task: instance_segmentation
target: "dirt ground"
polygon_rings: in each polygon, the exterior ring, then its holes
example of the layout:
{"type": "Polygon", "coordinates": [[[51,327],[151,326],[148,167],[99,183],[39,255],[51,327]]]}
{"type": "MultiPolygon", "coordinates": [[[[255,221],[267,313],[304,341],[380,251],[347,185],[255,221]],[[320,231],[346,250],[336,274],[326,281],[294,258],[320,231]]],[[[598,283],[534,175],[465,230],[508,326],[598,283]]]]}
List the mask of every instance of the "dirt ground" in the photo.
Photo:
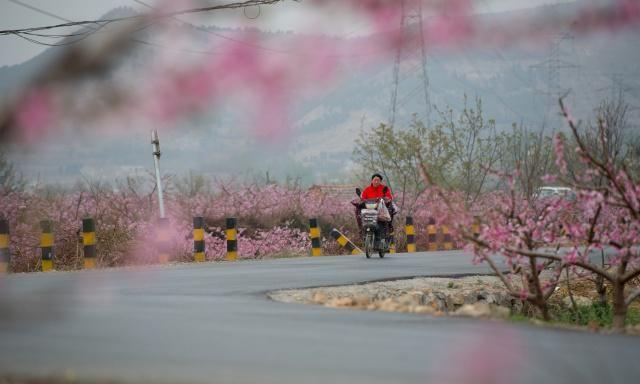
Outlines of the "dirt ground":
{"type": "MultiPolygon", "coordinates": [[[[599,300],[599,295],[596,290],[595,285],[595,280],[591,278],[572,278],[569,285],[564,281],[560,284],[558,286],[557,292],[554,294],[561,298],[569,297],[569,286],[571,290],[571,293],[575,296],[587,297],[593,301],[599,300]]],[[[640,278],[635,278],[627,284],[626,293],[630,292],[640,287],[640,278]]],[[[604,285],[606,289],[607,300],[611,303],[612,295],[611,285],[605,280],[604,285]]],[[[631,303],[630,308],[634,308],[640,310],[640,299],[637,299],[631,303]]]]}

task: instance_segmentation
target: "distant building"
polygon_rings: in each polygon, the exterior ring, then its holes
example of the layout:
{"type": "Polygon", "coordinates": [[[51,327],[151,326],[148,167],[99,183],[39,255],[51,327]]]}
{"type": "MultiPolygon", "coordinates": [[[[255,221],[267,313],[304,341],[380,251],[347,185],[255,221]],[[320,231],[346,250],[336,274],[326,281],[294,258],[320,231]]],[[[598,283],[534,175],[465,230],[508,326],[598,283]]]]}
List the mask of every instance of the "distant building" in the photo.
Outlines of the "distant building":
{"type": "Polygon", "coordinates": [[[348,184],[350,185],[323,185],[313,184],[308,190],[311,194],[316,193],[320,196],[332,197],[339,199],[349,200],[353,199],[356,195],[355,189],[359,186],[348,184]]]}

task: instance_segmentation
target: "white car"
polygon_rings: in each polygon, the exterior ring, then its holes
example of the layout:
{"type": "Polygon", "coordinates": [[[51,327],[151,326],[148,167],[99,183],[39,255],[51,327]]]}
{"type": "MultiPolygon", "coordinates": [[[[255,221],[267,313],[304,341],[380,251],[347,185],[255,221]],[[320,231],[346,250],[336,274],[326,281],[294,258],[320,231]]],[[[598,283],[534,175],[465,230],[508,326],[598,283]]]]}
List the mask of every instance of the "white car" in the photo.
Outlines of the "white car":
{"type": "Polygon", "coordinates": [[[544,186],[546,187],[541,187],[537,189],[536,196],[538,198],[544,198],[556,196],[561,196],[571,200],[575,199],[576,195],[574,191],[570,187],[550,186],[544,186]]]}

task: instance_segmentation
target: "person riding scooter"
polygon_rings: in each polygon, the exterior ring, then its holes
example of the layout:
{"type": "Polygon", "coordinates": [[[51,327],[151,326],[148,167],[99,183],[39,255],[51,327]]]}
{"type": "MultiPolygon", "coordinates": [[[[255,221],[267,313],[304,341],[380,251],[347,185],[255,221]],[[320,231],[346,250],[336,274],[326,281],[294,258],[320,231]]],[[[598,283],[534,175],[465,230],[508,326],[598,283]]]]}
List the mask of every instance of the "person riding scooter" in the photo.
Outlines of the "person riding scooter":
{"type": "Polygon", "coordinates": [[[384,198],[385,204],[389,210],[391,216],[391,220],[388,224],[388,235],[390,239],[393,239],[393,219],[397,210],[393,201],[393,197],[391,193],[391,189],[387,186],[383,184],[383,176],[377,172],[372,175],[370,185],[365,188],[360,195],[360,200],[355,200],[351,202],[355,207],[356,220],[361,234],[362,232],[362,224],[360,214],[360,210],[363,200],[384,198]]]}

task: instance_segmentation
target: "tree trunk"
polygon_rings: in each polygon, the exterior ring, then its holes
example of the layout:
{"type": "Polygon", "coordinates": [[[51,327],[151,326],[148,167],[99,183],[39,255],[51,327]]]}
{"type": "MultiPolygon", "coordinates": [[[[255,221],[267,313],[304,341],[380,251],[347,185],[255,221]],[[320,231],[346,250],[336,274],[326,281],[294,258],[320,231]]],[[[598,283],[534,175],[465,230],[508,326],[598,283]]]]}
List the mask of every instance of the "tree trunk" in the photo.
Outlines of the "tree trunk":
{"type": "Polygon", "coordinates": [[[530,276],[528,277],[529,283],[529,292],[535,297],[531,298],[531,303],[535,306],[542,316],[544,321],[550,321],[551,319],[548,306],[543,294],[539,289],[537,289],[538,285],[534,284],[533,278],[530,276]]]}
{"type": "Polygon", "coordinates": [[[625,323],[627,311],[627,307],[625,303],[624,292],[624,284],[618,281],[613,283],[613,322],[612,326],[614,331],[623,333],[625,330],[625,323]]]}
{"type": "MultiPolygon", "coordinates": [[[[606,291],[606,287],[604,284],[604,276],[600,275],[596,275],[596,288],[597,292],[599,295],[599,300],[602,307],[606,307],[607,302],[606,291]]],[[[602,249],[601,252],[601,265],[602,269],[605,269],[605,262],[604,249],[602,249]]]]}
{"type": "Polygon", "coordinates": [[[606,292],[606,287],[604,284],[604,279],[605,278],[600,275],[599,274],[596,278],[596,290],[599,296],[599,301],[602,306],[606,306],[607,301],[606,292]]]}
{"type": "Polygon", "coordinates": [[[529,292],[535,296],[533,303],[540,311],[544,321],[550,321],[551,319],[547,302],[541,289],[539,278],[540,272],[536,267],[536,257],[529,257],[531,268],[531,273],[527,277],[529,289],[529,292]]]}
{"type": "Polygon", "coordinates": [[[547,322],[551,320],[551,318],[549,314],[549,309],[546,300],[542,299],[539,301],[538,307],[540,308],[544,321],[548,321],[547,322]]]}

